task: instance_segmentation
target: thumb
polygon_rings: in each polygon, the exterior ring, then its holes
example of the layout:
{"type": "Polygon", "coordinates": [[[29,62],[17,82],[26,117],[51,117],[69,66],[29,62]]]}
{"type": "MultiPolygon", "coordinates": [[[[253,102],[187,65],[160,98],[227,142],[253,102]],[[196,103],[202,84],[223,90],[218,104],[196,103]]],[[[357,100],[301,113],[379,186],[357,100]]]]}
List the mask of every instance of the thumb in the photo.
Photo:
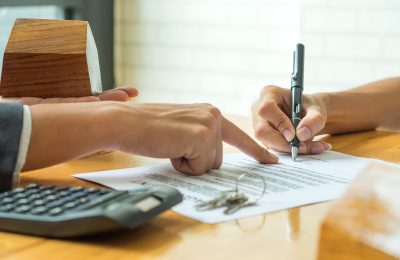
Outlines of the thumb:
{"type": "Polygon", "coordinates": [[[311,107],[307,109],[305,117],[301,120],[296,130],[296,135],[298,139],[302,142],[306,141],[311,139],[316,135],[325,127],[326,119],[326,115],[325,115],[318,110],[311,107]]]}

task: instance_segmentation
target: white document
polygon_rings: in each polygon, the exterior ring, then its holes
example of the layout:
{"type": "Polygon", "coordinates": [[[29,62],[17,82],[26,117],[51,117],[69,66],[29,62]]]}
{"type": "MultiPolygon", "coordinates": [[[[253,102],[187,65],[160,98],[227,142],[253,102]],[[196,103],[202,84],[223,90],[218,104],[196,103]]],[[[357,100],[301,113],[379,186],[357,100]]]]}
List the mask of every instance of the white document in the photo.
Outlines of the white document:
{"type": "Polygon", "coordinates": [[[274,165],[263,165],[242,154],[225,155],[223,164],[220,169],[211,171],[200,176],[191,176],[180,173],[174,170],[170,163],[165,163],[142,167],[80,174],[73,176],[91,181],[119,190],[132,189],[142,185],[165,184],[177,188],[184,196],[184,201],[172,209],[180,214],[207,223],[216,223],[295,207],[329,200],[336,199],[341,195],[348,185],[368,164],[369,160],[363,158],[355,157],[336,152],[326,152],[319,155],[299,156],[296,162],[292,161],[291,157],[287,155],[279,155],[280,159],[279,163],[274,165]],[[195,205],[200,202],[214,199],[223,191],[235,189],[236,178],[243,173],[248,173],[241,183],[238,188],[252,199],[256,199],[263,190],[263,184],[261,178],[253,175],[263,176],[267,185],[267,190],[263,198],[258,201],[257,205],[244,208],[231,215],[223,214],[224,208],[200,212],[195,209],[195,205]]]}

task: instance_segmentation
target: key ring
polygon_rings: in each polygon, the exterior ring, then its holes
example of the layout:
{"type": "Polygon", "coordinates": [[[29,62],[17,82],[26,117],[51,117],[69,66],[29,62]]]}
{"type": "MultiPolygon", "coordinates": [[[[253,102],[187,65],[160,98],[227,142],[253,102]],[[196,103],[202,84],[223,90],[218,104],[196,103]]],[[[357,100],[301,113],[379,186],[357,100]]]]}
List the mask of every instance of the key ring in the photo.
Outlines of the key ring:
{"type": "MultiPolygon", "coordinates": [[[[259,197],[253,202],[255,203],[262,199],[263,198],[267,188],[266,182],[264,178],[263,177],[256,174],[253,174],[262,180],[263,186],[263,191],[261,193],[260,197],[259,197]]],[[[249,174],[250,173],[243,173],[237,178],[236,183],[236,189],[235,187],[236,194],[239,194],[239,185],[241,181],[245,176],[249,174]]]]}

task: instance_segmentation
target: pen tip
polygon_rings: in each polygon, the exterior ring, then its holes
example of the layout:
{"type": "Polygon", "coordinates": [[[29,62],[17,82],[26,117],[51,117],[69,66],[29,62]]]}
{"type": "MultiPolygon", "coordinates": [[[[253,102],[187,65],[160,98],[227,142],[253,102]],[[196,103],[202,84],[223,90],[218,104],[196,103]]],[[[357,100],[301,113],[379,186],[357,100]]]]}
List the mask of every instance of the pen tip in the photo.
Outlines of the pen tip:
{"type": "Polygon", "coordinates": [[[298,154],[298,148],[297,147],[293,147],[292,146],[291,151],[293,162],[295,162],[298,154]]]}

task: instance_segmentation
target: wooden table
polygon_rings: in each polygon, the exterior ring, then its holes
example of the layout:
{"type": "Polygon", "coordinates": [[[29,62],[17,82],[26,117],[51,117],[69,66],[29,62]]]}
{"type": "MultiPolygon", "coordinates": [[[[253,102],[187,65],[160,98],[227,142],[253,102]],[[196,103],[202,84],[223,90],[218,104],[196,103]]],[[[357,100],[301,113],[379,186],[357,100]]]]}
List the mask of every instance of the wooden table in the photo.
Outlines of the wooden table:
{"type": "MultiPolygon", "coordinates": [[[[57,240],[0,232],[0,259],[7,259],[114,259],[208,259],[315,259],[318,245],[319,226],[331,203],[328,202],[286,210],[214,225],[203,224],[169,211],[163,214],[137,229],[132,231],[124,231],[110,234],[98,235],[94,237],[74,240],[57,240]]],[[[94,184],[70,177],[75,173],[132,167],[154,163],[156,160],[115,152],[98,155],[40,170],[21,174],[21,184],[33,182],[48,184],[95,186],[94,184]]],[[[377,158],[394,162],[400,162],[400,134],[388,132],[365,132],[328,137],[324,138],[333,144],[333,150],[359,156],[377,158]]],[[[249,129],[249,120],[236,118],[234,121],[244,128],[249,129]]],[[[236,151],[231,147],[226,147],[227,152],[236,151]]]]}

